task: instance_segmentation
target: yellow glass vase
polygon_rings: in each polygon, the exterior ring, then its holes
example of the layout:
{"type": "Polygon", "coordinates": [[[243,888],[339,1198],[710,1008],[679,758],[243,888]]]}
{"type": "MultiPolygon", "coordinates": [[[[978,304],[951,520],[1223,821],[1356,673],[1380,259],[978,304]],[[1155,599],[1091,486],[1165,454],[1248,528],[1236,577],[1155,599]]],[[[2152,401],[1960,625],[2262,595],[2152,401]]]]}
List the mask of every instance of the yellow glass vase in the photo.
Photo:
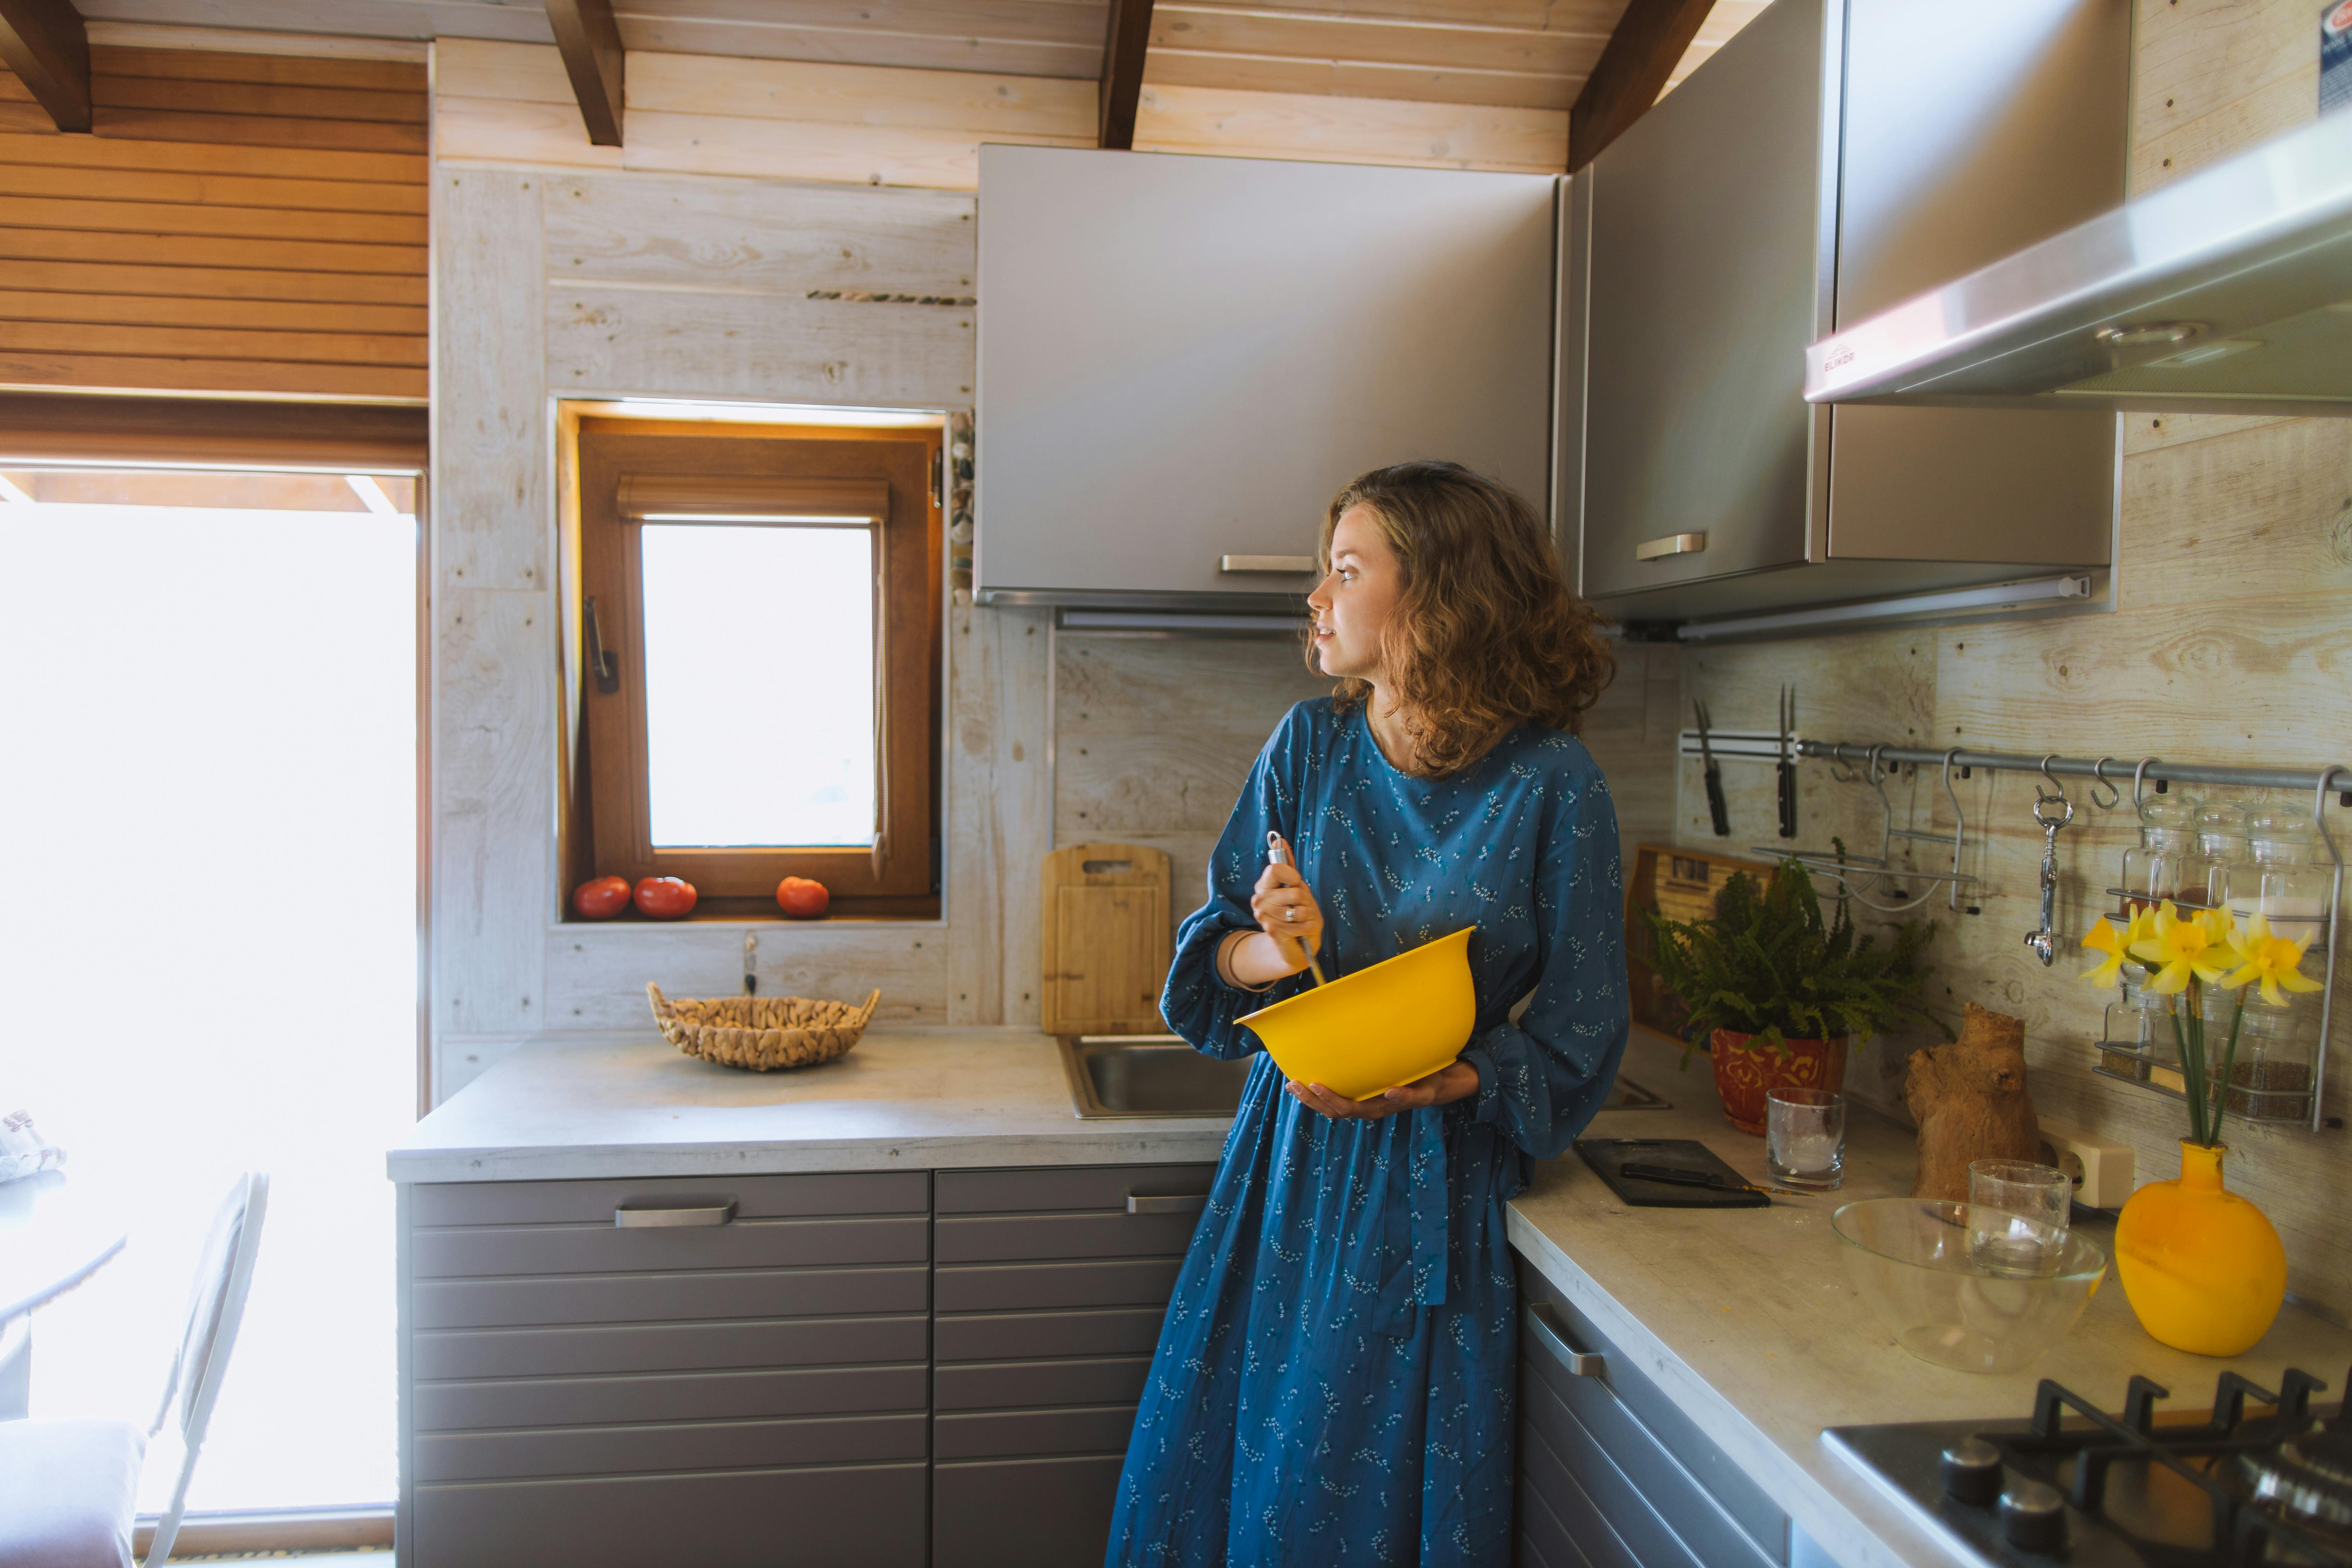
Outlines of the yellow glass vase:
{"type": "Polygon", "coordinates": [[[2196,1353],[2232,1357],[2252,1348],[2268,1330],[2283,1304],[2287,1272],[2283,1245],[2271,1223],[2256,1205],[2222,1189],[2222,1163],[2227,1146],[2183,1141],[2181,1177],[2143,1185],[2128,1199],[2116,1223],[2115,1244],[2117,1273],[2127,1300],[2147,1332],[2167,1345],[2196,1353]]]}

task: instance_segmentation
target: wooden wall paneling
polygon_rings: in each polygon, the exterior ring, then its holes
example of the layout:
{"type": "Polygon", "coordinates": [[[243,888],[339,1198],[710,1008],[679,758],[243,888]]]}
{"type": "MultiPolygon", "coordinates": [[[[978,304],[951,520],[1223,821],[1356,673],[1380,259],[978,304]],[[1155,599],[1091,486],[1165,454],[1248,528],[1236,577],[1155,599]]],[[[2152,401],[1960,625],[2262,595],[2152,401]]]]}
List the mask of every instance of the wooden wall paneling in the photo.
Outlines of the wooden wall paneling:
{"type": "Polygon", "coordinates": [[[1051,611],[974,607],[960,593],[950,609],[948,648],[946,910],[950,935],[949,998],[950,1022],[1035,1026],[1039,1016],[1038,868],[1054,845],[1049,772],[1051,611]]]}
{"type": "Polygon", "coordinates": [[[545,938],[552,907],[552,777],[556,694],[553,604],[549,593],[447,586],[435,592],[434,833],[435,1034],[509,1034],[546,1026],[545,938]]]}
{"type": "Polygon", "coordinates": [[[1607,780],[1618,824],[1622,866],[1630,876],[1637,844],[1670,842],[1675,826],[1675,737],[1687,714],[1681,689],[1682,648],[1672,644],[1614,643],[1618,671],[1609,689],[1585,715],[1581,737],[1607,780]]]}
{"type": "MultiPolygon", "coordinates": [[[[545,931],[551,1027],[572,1029],[652,1028],[646,983],[652,981],[671,996],[724,996],[741,994],[744,926],[726,921],[688,921],[666,925],[643,922],[562,925],[545,931]]],[[[874,987],[882,990],[877,1018],[902,1024],[944,1024],[948,1018],[948,933],[938,923],[844,921],[794,925],[761,925],[758,929],[757,971],[761,994],[858,1002],[874,987]]]]}
{"type": "MultiPolygon", "coordinates": [[[[184,299],[223,304],[244,302],[324,302],[362,307],[387,307],[413,311],[422,324],[429,286],[425,276],[326,274],[278,270],[13,258],[5,275],[13,286],[29,291],[60,293],[85,291],[141,299],[153,307],[167,300],[184,299]]],[[[9,249],[5,232],[0,232],[0,250],[9,249]]]]}
{"type": "MultiPolygon", "coordinates": [[[[226,26],[187,26],[170,23],[95,19],[86,24],[93,45],[169,50],[255,54],[328,59],[396,61],[421,65],[429,60],[429,46],[421,38],[243,30],[226,26]]],[[[102,7],[101,0],[85,8],[91,13],[102,7]]]]}
{"type": "Polygon", "coordinates": [[[624,141],[623,124],[625,87],[625,55],[610,0],[547,0],[546,9],[590,142],[598,146],[621,146],[624,141]]]}
{"type": "Polygon", "coordinates": [[[1572,102],[1582,78],[1457,68],[1433,70],[1402,64],[1223,54],[1155,47],[1148,65],[1148,80],[1156,85],[1317,95],[1349,99],[1517,107],[1565,111],[1572,102]]]}
{"type": "Polygon", "coordinates": [[[91,64],[89,47],[82,17],[69,0],[0,0],[0,60],[46,110],[58,132],[88,132],[92,119],[91,64]]]}
{"type": "Polygon", "coordinates": [[[86,16],[113,28],[133,25],[304,35],[308,52],[331,54],[333,46],[347,39],[362,46],[446,37],[505,38],[546,44],[552,40],[542,8],[502,0],[337,0],[332,7],[320,7],[308,0],[76,0],[86,16]]]}
{"type": "Polygon", "coordinates": [[[972,313],[970,309],[903,303],[569,286],[551,288],[547,297],[548,378],[559,393],[629,393],[694,397],[772,399],[858,406],[937,408],[967,403],[972,395],[972,313]]]}
{"type": "Polygon", "coordinates": [[[1143,150],[1550,174],[1565,165],[1568,133],[1566,111],[1553,110],[1371,100],[1156,84],[1147,81],[1139,110],[1136,147],[1143,150]]]}
{"type": "Polygon", "coordinates": [[[436,174],[435,526],[437,575],[448,586],[522,590],[547,587],[549,432],[542,179],[536,173],[450,168],[436,174]]]}
{"type": "Polygon", "coordinates": [[[551,275],[570,282],[763,293],[804,299],[812,289],[951,298],[972,296],[976,265],[974,202],[962,194],[750,184],[736,180],[597,174],[559,176],[546,184],[546,240],[551,275]]]}
{"type": "Polygon", "coordinates": [[[656,113],[974,132],[990,140],[1090,141],[1096,98],[1090,83],[1046,78],[1003,77],[972,71],[941,71],[648,54],[633,65],[632,107],[656,113]]]}
{"type": "Polygon", "coordinates": [[[707,0],[624,0],[621,15],[624,39],[635,50],[1084,79],[1095,78],[1101,59],[1107,8],[1101,0],[872,0],[851,10],[817,0],[758,0],[757,4],[712,5],[707,0]]]}
{"type": "MultiPolygon", "coordinates": [[[[124,328],[151,326],[249,330],[238,335],[240,345],[250,341],[249,329],[274,330],[280,332],[342,334],[353,338],[365,352],[346,357],[373,358],[384,363],[424,364],[426,310],[421,306],[307,303],[273,300],[248,300],[121,294],[0,289],[0,317],[18,321],[107,322],[124,328]]],[[[137,343],[152,351],[165,347],[163,340],[142,337],[137,343]]],[[[11,268],[10,280],[21,281],[11,268]]]]}

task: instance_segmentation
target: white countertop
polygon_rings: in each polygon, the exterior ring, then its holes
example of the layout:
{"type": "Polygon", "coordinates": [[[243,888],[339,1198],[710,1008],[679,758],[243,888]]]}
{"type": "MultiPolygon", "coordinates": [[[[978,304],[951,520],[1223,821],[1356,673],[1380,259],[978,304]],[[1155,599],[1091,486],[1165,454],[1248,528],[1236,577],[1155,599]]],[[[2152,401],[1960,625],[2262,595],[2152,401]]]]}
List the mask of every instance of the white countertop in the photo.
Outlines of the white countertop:
{"type": "Polygon", "coordinates": [[[688,1057],[648,1030],[554,1037],[516,1050],[427,1116],[387,1157],[394,1182],[497,1181],[981,1166],[1215,1161],[1230,1119],[1078,1120],[1053,1038],[1027,1028],[874,1027],[844,1057],[818,1067],[761,1073],[724,1068],[688,1057]]]}
{"type": "MultiPolygon", "coordinates": [[[[2023,1372],[1993,1376],[1944,1370],[1901,1351],[1848,1280],[1829,1217],[1843,1202],[1907,1194],[1916,1165],[1910,1130],[1857,1108],[1848,1125],[1845,1187],[1832,1194],[1774,1199],[1770,1209],[1634,1209],[1622,1205],[1573,1153],[1540,1168],[1533,1186],[1512,1204],[1508,1227],[1515,1246],[1775,1499],[1841,1568],[1945,1568],[1957,1559],[1822,1440],[1822,1428],[1851,1424],[2026,1417],[2040,1379],[2053,1377],[2111,1409],[2121,1409],[2129,1376],[2147,1374],[2173,1392],[2162,1408],[2207,1409],[2220,1372],[2231,1368],[2267,1388],[2292,1364],[2336,1384],[2352,1357],[2352,1334],[2290,1305],[2253,1352],[2228,1361],[2168,1350],[2141,1331],[2111,1270],[2073,1334],[2023,1372]]],[[[1723,1121],[1704,1058],[1676,1071],[1677,1045],[1636,1030],[1626,1070],[1675,1104],[1674,1110],[1603,1112],[1590,1136],[1696,1138],[1750,1180],[1764,1180],[1764,1142],[1723,1121]]],[[[2087,1231],[2111,1251],[2111,1226],[2087,1231]]]]}

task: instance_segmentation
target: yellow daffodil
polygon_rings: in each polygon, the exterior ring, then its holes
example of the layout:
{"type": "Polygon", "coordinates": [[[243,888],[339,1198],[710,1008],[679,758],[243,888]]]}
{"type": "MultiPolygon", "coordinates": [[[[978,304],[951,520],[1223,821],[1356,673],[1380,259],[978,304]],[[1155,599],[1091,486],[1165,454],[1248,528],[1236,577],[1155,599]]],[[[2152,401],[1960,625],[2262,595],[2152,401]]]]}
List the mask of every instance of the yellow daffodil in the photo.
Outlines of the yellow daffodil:
{"type": "Polygon", "coordinates": [[[2237,988],[2259,982],[2261,998],[2269,1005],[2283,1007],[2288,1004],[2282,991],[2308,992],[2322,990],[2322,984],[2298,973],[2305,945],[2273,934],[2265,915],[2258,912],[2251,917],[2239,953],[2244,963],[2221,982],[2227,987],[2237,988]]]}
{"type": "Polygon", "coordinates": [[[2194,919],[2183,919],[2168,900],[2157,910],[2146,938],[2127,943],[2128,953],[2157,970],[2147,989],[2155,994],[2185,992],[2192,977],[2208,982],[2217,981],[2231,966],[2244,962],[2244,956],[2231,941],[2231,922],[2226,911],[2205,911],[2194,919]]]}
{"type": "Polygon", "coordinates": [[[2103,961],[2077,976],[2105,989],[2117,986],[2120,969],[2126,956],[2126,942],[2123,935],[2110,921],[2103,918],[2086,934],[2080,944],[2084,949],[2106,954],[2103,961]]]}
{"type": "Polygon", "coordinates": [[[2078,976],[2105,989],[2116,986],[2120,969],[2133,944],[2152,935],[2154,910],[2144,905],[2133,908],[2124,927],[2118,931],[2111,918],[2103,918],[2082,941],[2082,947],[2108,955],[2103,962],[2078,976]]]}

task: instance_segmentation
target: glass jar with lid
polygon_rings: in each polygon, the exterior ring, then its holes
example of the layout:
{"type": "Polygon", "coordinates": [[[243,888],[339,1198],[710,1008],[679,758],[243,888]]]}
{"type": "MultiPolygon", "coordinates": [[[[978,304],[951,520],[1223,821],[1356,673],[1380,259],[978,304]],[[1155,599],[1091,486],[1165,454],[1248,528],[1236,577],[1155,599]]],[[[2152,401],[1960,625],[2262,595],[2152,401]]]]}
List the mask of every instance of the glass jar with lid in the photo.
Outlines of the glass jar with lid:
{"type": "Polygon", "coordinates": [[[2200,802],[2180,795],[2151,795],[2137,808],[2140,823],[2139,843],[2124,850],[2120,912],[2126,917],[2168,900],[2200,902],[2207,899],[2210,861],[2200,847],[2196,821],[2200,802]]]}
{"type": "Polygon", "coordinates": [[[2193,812],[2197,850],[2204,858],[2206,869],[2206,890],[2196,901],[2203,907],[2220,908],[2225,904],[2228,868],[2249,855],[2245,810],[2238,805],[2220,798],[2210,798],[2193,812]]]}
{"type": "Polygon", "coordinates": [[[2326,931],[2334,864],[2323,857],[2308,807],[2284,802],[2263,802],[2245,819],[2245,850],[2226,867],[2227,907],[2242,931],[2258,913],[2266,919],[2272,935],[2302,944],[2307,952],[2321,951],[2320,941],[2326,931]]]}
{"type": "Polygon", "coordinates": [[[2254,1121],[2305,1121],[2309,1118],[2315,1011],[2301,1005],[2302,997],[2289,993],[2289,1006],[2273,1006],[2262,1000],[2258,991],[2248,988],[2242,1015],[2238,1012],[2238,993],[2213,986],[2204,992],[2205,1037],[2214,1073],[2219,1074],[2235,1014],[2238,1038],[2231,1058],[2224,1102],[2227,1113],[2254,1121]]]}

